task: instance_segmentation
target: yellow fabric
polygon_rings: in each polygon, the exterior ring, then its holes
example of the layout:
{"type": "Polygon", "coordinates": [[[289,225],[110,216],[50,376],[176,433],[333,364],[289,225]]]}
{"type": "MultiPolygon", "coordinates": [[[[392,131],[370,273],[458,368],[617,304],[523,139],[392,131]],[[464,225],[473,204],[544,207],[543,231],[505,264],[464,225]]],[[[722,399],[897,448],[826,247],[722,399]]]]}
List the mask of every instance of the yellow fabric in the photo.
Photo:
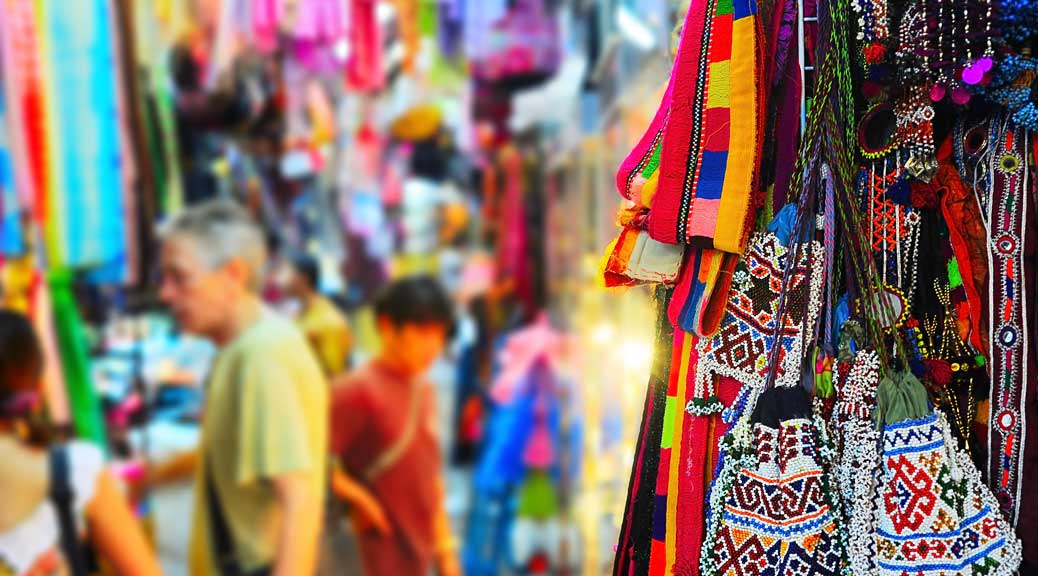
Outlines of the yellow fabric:
{"type": "Polygon", "coordinates": [[[271,564],[276,553],[282,512],[269,479],[289,473],[304,473],[310,481],[315,495],[323,501],[325,495],[329,400],[328,386],[317,362],[301,334],[291,323],[266,310],[262,318],[223,350],[215,360],[208,383],[205,412],[202,424],[199,465],[195,485],[195,508],[191,547],[191,575],[198,576],[216,574],[210,535],[210,512],[205,477],[207,467],[212,465],[212,477],[225,518],[235,540],[239,561],[246,572],[271,564]]]}
{"type": "Polygon", "coordinates": [[[342,374],[346,369],[352,345],[352,334],[347,320],[341,311],[328,299],[318,294],[297,319],[297,325],[309,342],[326,376],[331,377],[342,374]]]}
{"type": "Polygon", "coordinates": [[[731,69],[731,60],[723,60],[725,61],[714,62],[709,65],[710,90],[707,98],[706,108],[729,108],[731,101],[730,85],[731,69]]]}
{"type": "Polygon", "coordinates": [[[642,187],[640,191],[640,201],[642,206],[649,207],[651,208],[654,196],[658,188],[660,171],[656,170],[648,179],[642,187]]]}
{"type": "Polygon", "coordinates": [[[30,305],[30,294],[35,276],[35,268],[31,256],[8,259],[0,269],[0,307],[27,315],[31,314],[30,305]]]}
{"type": "MultiPolygon", "coordinates": [[[[744,168],[756,165],[759,142],[757,114],[732,114],[730,143],[726,171],[715,230],[714,248],[722,251],[740,254],[745,250],[745,223],[747,207],[754,183],[754,171],[744,168]]],[[[737,19],[733,24],[731,86],[731,110],[757,110],[758,78],[755,73],[757,41],[756,36],[756,18],[737,19]]]]}

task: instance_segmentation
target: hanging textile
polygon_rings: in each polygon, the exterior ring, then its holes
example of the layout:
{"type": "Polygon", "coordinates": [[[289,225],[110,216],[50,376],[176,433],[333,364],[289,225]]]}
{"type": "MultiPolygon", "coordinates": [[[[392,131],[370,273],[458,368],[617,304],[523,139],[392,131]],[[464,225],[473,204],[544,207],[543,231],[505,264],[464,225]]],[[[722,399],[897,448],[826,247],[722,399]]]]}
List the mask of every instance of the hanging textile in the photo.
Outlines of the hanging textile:
{"type": "MultiPolygon", "coordinates": [[[[0,61],[0,265],[6,257],[22,254],[25,250],[21,223],[22,213],[22,205],[18,196],[15,179],[13,157],[10,142],[10,136],[13,132],[6,102],[4,86],[2,80],[2,71],[4,64],[0,61]]],[[[0,34],[2,34],[2,25],[0,25],[0,34]]],[[[4,49],[0,45],[0,52],[4,49]]]]}
{"type": "Polygon", "coordinates": [[[383,39],[376,13],[377,3],[373,0],[350,0],[348,36],[351,48],[351,53],[346,69],[347,84],[358,91],[368,92],[375,91],[382,88],[385,82],[383,66],[383,39]]]}
{"type": "Polygon", "coordinates": [[[831,456],[821,421],[813,419],[810,400],[801,388],[772,388],[761,395],[752,416],[737,426],[726,439],[723,470],[711,489],[711,514],[702,562],[702,575],[744,576],[774,574],[809,574],[837,576],[842,571],[843,555],[839,510],[831,494],[831,481],[823,469],[828,467],[831,456]]]}
{"type": "Polygon", "coordinates": [[[54,330],[61,362],[62,372],[76,435],[101,446],[106,446],[106,436],[100,401],[92,381],[89,352],[83,324],[72,289],[73,276],[65,271],[50,274],[47,281],[50,289],[53,307],[54,330]]]}
{"type": "Polygon", "coordinates": [[[4,59],[2,70],[10,131],[8,135],[15,169],[15,183],[21,203],[30,211],[34,220],[41,221],[47,216],[46,190],[45,186],[47,153],[43,115],[44,106],[43,77],[43,63],[40,47],[40,33],[33,0],[3,0],[3,8],[0,12],[0,42],[4,43],[1,53],[4,59]]]}
{"type": "Polygon", "coordinates": [[[1016,573],[1021,560],[1020,543],[1000,513],[995,498],[982,482],[979,473],[967,455],[951,441],[948,422],[940,411],[931,411],[928,416],[885,426],[883,433],[883,486],[880,493],[879,522],[876,533],[878,575],[900,576],[906,572],[914,574],[983,573],[998,576],[1008,576],[1016,573]]]}
{"type": "Polygon", "coordinates": [[[677,78],[672,90],[671,108],[661,143],[660,182],[649,219],[649,232],[663,242],[702,245],[739,255],[745,247],[755,199],[765,104],[761,79],[763,38],[756,2],[745,0],[693,2],[686,17],[680,47],[672,74],[677,78]]]}
{"type": "Polygon", "coordinates": [[[775,234],[768,232],[754,236],[743,260],[737,267],[729,294],[726,314],[716,335],[704,342],[697,385],[702,391],[697,395],[704,400],[688,409],[706,412],[718,412],[720,407],[713,398],[712,381],[715,376],[726,376],[761,389],[771,373],[771,352],[777,346],[779,351],[775,358],[779,365],[775,377],[780,387],[799,385],[801,364],[806,352],[804,344],[809,335],[804,329],[816,324],[821,308],[823,276],[821,269],[822,245],[814,241],[800,253],[800,260],[787,273],[784,263],[795,254],[790,247],[784,246],[775,234]],[[783,297],[783,287],[786,287],[786,306],[780,318],[779,304],[783,297]],[[789,280],[783,277],[791,272],[789,280]]]}
{"type": "MultiPolygon", "coordinates": [[[[168,4],[168,0],[157,2],[133,2],[130,12],[132,23],[128,24],[133,33],[131,45],[134,50],[139,67],[139,79],[142,102],[147,154],[137,156],[140,162],[146,157],[154,172],[156,203],[156,214],[166,214],[176,211],[182,203],[174,111],[174,100],[168,80],[171,59],[168,54],[169,30],[162,25],[173,26],[169,21],[174,16],[162,10],[171,11],[173,7],[168,4]]],[[[177,2],[176,6],[183,10],[184,3],[177,2]]]]}
{"type": "Polygon", "coordinates": [[[47,138],[47,216],[44,222],[50,267],[126,264],[126,227],[123,174],[126,164],[121,152],[119,111],[112,39],[112,11],[108,0],[90,0],[71,4],[50,0],[38,3],[42,60],[47,63],[44,76],[48,98],[44,116],[47,138]]]}
{"type": "Polygon", "coordinates": [[[626,505],[615,556],[613,574],[646,574],[638,567],[648,567],[653,539],[653,524],[656,504],[655,491],[659,467],[660,450],[667,399],[667,388],[674,335],[674,330],[665,314],[669,301],[671,290],[661,286],[655,289],[655,303],[657,316],[653,366],[649,381],[629,484],[626,505]]]}
{"type": "Polygon", "coordinates": [[[1014,523],[1019,520],[1021,495],[1023,488],[1022,470],[1026,436],[1024,417],[1027,402],[1028,358],[1031,349],[1028,310],[1031,305],[1025,294],[1025,272],[1023,266],[1024,234],[1028,226],[1028,176],[1032,177],[1028,157],[1033,137],[1026,129],[1018,129],[1013,124],[997,122],[991,124],[997,129],[992,157],[990,197],[986,201],[987,210],[989,258],[991,270],[989,324],[992,332],[990,405],[988,451],[990,460],[989,481],[999,499],[1003,510],[1014,523]]]}
{"type": "Polygon", "coordinates": [[[732,272],[748,240],[758,189],[766,106],[763,89],[769,64],[764,62],[765,40],[756,2],[699,0],[691,3],[686,13],[670,81],[658,110],[643,136],[621,165],[615,180],[620,193],[642,212],[641,225],[655,241],[688,245],[669,315],[676,327],[705,337],[714,334],[720,322],[732,272]]]}

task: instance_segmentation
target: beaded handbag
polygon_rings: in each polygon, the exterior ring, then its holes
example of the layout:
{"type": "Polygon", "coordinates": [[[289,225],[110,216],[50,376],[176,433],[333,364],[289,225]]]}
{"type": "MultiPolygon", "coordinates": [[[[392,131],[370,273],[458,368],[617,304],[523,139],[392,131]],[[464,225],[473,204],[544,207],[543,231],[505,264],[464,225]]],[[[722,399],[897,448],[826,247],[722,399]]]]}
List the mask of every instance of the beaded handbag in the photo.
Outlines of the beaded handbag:
{"type": "Polygon", "coordinates": [[[725,315],[716,334],[702,342],[696,384],[703,392],[696,397],[707,399],[702,406],[688,407],[689,411],[700,415],[720,411],[721,405],[716,401],[712,384],[716,376],[728,376],[762,390],[768,378],[773,359],[777,366],[775,381],[778,386],[794,386],[799,384],[806,328],[815,324],[819,314],[822,292],[822,245],[813,240],[797,255],[771,231],[754,235],[746,254],[736,268],[728,295],[725,315]],[[784,289],[787,296],[783,314],[779,309],[784,289]],[[795,258],[796,262],[787,270],[787,261],[795,258]]]}
{"type": "Polygon", "coordinates": [[[824,471],[830,456],[823,422],[812,417],[811,402],[801,387],[770,389],[762,394],[751,418],[742,420],[724,440],[725,452],[721,475],[715,480],[710,493],[710,515],[702,553],[701,572],[704,576],[752,576],[778,574],[836,575],[841,573],[843,554],[837,501],[832,497],[829,477],[824,471]]]}
{"type": "Polygon", "coordinates": [[[874,574],[893,576],[908,573],[920,575],[973,574],[1004,576],[1015,574],[1022,560],[1021,543],[1002,515],[994,495],[982,482],[979,472],[968,456],[951,436],[951,429],[943,413],[928,405],[924,387],[910,372],[889,374],[878,384],[876,418],[882,425],[882,475],[878,493],[874,537],[876,553],[874,574]]]}
{"type": "Polygon", "coordinates": [[[749,383],[723,418],[730,421],[741,411],[737,424],[722,441],[718,471],[710,490],[706,536],[701,553],[701,573],[706,576],[747,576],[781,574],[840,575],[845,559],[838,498],[834,496],[827,471],[833,457],[824,422],[813,414],[812,402],[800,384],[803,371],[804,342],[809,336],[808,327],[816,325],[821,301],[822,246],[809,238],[814,229],[813,192],[807,191],[799,197],[799,205],[786,207],[785,221],[793,216],[785,247],[773,231],[755,238],[747,257],[746,282],[733,282],[735,299],[728,304],[733,320],[746,313],[757,320],[753,326],[744,320],[723,324],[712,354],[703,358],[723,359],[735,347],[723,341],[730,326],[760,339],[760,349],[741,361],[742,379],[749,383]]]}

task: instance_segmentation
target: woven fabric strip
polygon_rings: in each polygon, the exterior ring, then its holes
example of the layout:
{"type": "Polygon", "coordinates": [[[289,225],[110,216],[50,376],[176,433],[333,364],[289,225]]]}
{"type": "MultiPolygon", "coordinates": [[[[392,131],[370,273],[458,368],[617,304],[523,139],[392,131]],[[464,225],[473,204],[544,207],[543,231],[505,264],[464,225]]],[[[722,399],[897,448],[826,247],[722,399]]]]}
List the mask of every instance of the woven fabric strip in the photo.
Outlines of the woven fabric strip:
{"type": "Polygon", "coordinates": [[[614,567],[614,576],[642,576],[648,574],[652,538],[655,503],[656,480],[659,469],[660,444],[663,430],[667,391],[674,332],[666,316],[666,309],[672,290],[658,286],[656,291],[657,321],[655,360],[647,393],[646,404],[642,419],[642,429],[636,450],[637,456],[632,472],[624,523],[621,528],[614,567]]]}
{"type": "Polygon", "coordinates": [[[752,0],[698,0],[690,6],[673,72],[677,79],[672,88],[671,109],[663,135],[659,182],[649,223],[649,232],[658,240],[669,243],[685,243],[741,254],[747,240],[750,209],[753,202],[760,157],[763,126],[762,37],[756,2],[752,0]]]}
{"type": "Polygon", "coordinates": [[[725,309],[725,301],[731,284],[732,274],[739,260],[738,255],[707,248],[686,250],[683,264],[678,279],[674,296],[670,304],[668,314],[672,323],[676,328],[704,337],[709,337],[715,334],[721,323],[725,309]]]}
{"type": "Polygon", "coordinates": [[[1023,268],[1023,234],[1027,224],[1026,198],[1029,173],[1026,159],[1028,144],[1033,137],[1025,130],[1007,125],[998,136],[992,160],[992,189],[988,204],[990,285],[989,325],[992,331],[989,433],[989,482],[1006,514],[1014,524],[1019,520],[1023,458],[1026,424],[1024,420],[1027,391],[1028,367],[1027,359],[1029,340],[1025,278],[1023,268]]]}

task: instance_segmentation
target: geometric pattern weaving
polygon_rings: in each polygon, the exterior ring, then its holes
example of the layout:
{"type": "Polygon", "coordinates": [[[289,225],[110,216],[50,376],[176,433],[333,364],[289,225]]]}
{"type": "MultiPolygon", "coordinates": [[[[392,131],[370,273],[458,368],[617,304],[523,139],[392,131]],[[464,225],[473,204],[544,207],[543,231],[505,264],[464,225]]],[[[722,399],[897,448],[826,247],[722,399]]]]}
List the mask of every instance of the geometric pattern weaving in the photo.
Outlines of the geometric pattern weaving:
{"type": "Polygon", "coordinates": [[[979,473],[966,454],[948,439],[949,427],[942,413],[936,411],[928,417],[887,426],[883,433],[883,482],[880,491],[876,540],[878,573],[882,576],[976,574],[1007,576],[1015,573],[1021,561],[1021,544],[1001,514],[995,497],[982,482],[979,473]]]}
{"type": "MultiPolygon", "coordinates": [[[[733,275],[726,313],[718,331],[712,338],[704,340],[701,345],[697,387],[708,389],[714,375],[724,375],[762,389],[768,377],[770,353],[776,342],[776,319],[783,289],[784,272],[790,251],[773,232],[758,233],[752,238],[745,255],[733,275]]],[[[792,270],[793,277],[786,288],[785,312],[777,341],[779,345],[776,387],[791,386],[799,383],[805,326],[814,326],[820,313],[822,274],[819,268],[823,251],[820,243],[813,241],[801,246],[801,260],[792,270]]]]}
{"type": "Polygon", "coordinates": [[[784,420],[777,430],[759,423],[753,424],[754,455],[745,461],[728,490],[716,537],[705,546],[712,549],[712,558],[704,564],[704,573],[722,576],[833,576],[840,573],[842,561],[840,537],[837,532],[836,513],[829,505],[825,479],[818,457],[818,432],[811,420],[807,419],[784,420]]]}

